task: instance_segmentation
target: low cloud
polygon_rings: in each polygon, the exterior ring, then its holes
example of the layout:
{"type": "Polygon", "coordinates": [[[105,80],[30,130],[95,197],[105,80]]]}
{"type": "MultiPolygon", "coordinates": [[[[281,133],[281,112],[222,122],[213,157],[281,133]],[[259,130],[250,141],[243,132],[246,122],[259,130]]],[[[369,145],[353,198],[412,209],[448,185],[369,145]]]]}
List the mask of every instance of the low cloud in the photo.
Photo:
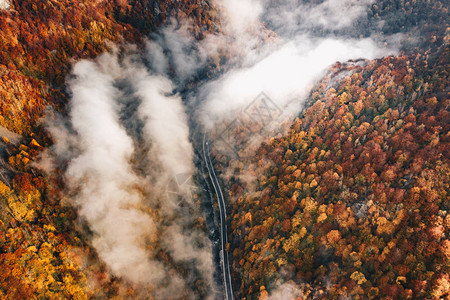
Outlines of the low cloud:
{"type": "Polygon", "coordinates": [[[260,23],[260,17],[264,10],[264,3],[259,0],[224,0],[220,1],[216,1],[218,5],[222,10],[222,18],[225,25],[225,29],[230,33],[237,35],[242,34],[246,34],[246,31],[253,29],[255,27],[259,27],[260,23]]]}
{"type": "Polygon", "coordinates": [[[194,170],[193,161],[193,149],[189,139],[189,133],[188,120],[180,95],[171,95],[174,89],[172,82],[167,78],[160,76],[153,76],[145,74],[132,83],[136,85],[136,94],[142,101],[139,111],[139,115],[144,122],[144,135],[147,140],[152,143],[152,154],[156,154],[161,162],[165,170],[174,175],[183,173],[193,174],[194,170]]]}
{"type": "Polygon", "coordinates": [[[336,0],[314,1],[282,0],[284,1],[272,1],[267,4],[263,18],[275,32],[283,36],[292,36],[300,33],[309,32],[313,32],[317,35],[324,35],[331,32],[335,33],[345,30],[346,32],[353,27],[358,19],[367,15],[367,10],[374,0],[336,0]]]}
{"type": "MultiPolygon", "coordinates": [[[[251,0],[217,0],[223,23],[222,33],[208,35],[200,42],[190,34],[189,23],[170,23],[147,41],[145,59],[137,54],[116,55],[117,49],[111,54],[103,54],[94,61],[83,60],[75,64],[72,76],[68,83],[71,93],[69,121],[55,116],[49,130],[55,142],[40,165],[48,170],[63,169],[69,202],[78,208],[80,217],[87,221],[93,233],[92,244],[112,274],[139,286],[149,286],[149,291],[157,298],[199,298],[199,292],[192,289],[199,277],[212,292],[214,287],[211,243],[203,232],[193,226],[193,221],[202,214],[188,196],[191,192],[187,186],[180,187],[178,193],[167,193],[167,187],[178,174],[189,177],[195,174],[194,151],[189,139],[189,120],[185,105],[192,109],[189,113],[208,131],[235,116],[235,112],[251,103],[263,91],[285,112],[282,118],[299,113],[310,89],[334,62],[361,58],[372,59],[396,52],[397,37],[390,39],[396,43],[386,45],[378,43],[374,38],[357,39],[346,36],[359,17],[363,16],[372,1],[334,0],[301,2],[290,0],[277,5],[278,1],[251,0]],[[214,79],[197,82],[201,87],[191,91],[185,99],[176,91],[182,91],[203,72],[209,62],[220,60],[220,54],[227,53],[228,64],[221,66],[224,72],[214,79]],[[173,264],[184,267],[184,271],[177,271],[173,264]],[[170,257],[165,260],[160,258],[161,252],[170,257]]],[[[299,293],[291,284],[282,284],[270,295],[271,299],[286,299],[299,293]]],[[[242,180],[252,181],[256,174],[241,174],[242,180]]]]}
{"type": "Polygon", "coordinates": [[[170,76],[180,84],[184,83],[186,80],[190,80],[201,68],[205,66],[207,58],[207,49],[200,45],[191,34],[189,30],[190,25],[188,21],[183,22],[181,21],[171,20],[171,22],[159,32],[151,37],[151,40],[147,41],[147,57],[152,68],[156,74],[170,76]]]}
{"type": "MultiPolygon", "coordinates": [[[[208,133],[226,122],[230,122],[263,91],[282,110],[281,121],[283,122],[299,113],[312,86],[326,73],[330,66],[339,61],[347,61],[351,59],[372,59],[397,53],[402,36],[355,38],[353,32],[357,31],[356,25],[358,20],[364,17],[373,1],[369,0],[359,1],[353,0],[299,1],[295,0],[281,1],[251,0],[243,1],[226,0],[218,1],[224,16],[225,32],[223,38],[229,42],[228,48],[238,56],[230,59],[232,63],[225,67],[226,71],[219,78],[204,83],[195,98],[196,115],[208,133]],[[245,20],[243,24],[235,20],[245,20]],[[233,30],[237,26],[241,30],[233,30]]],[[[245,123],[245,119],[239,121],[245,123]]]]}
{"type": "Polygon", "coordinates": [[[302,299],[304,296],[303,291],[298,286],[293,283],[285,283],[281,285],[280,285],[269,294],[268,300],[289,300],[302,299]]]}
{"type": "Polygon", "coordinates": [[[138,286],[148,286],[155,296],[168,298],[199,297],[190,287],[200,278],[211,291],[213,287],[212,276],[213,271],[211,248],[209,241],[203,232],[193,228],[193,221],[201,214],[192,203],[185,203],[185,207],[177,207],[178,202],[191,191],[181,189],[175,196],[169,197],[166,189],[169,182],[177,173],[194,174],[193,150],[189,140],[189,130],[186,116],[180,96],[173,94],[174,84],[164,76],[151,74],[133,54],[120,61],[115,53],[102,55],[94,61],[83,60],[74,65],[72,77],[68,82],[71,91],[70,122],[57,122],[55,117],[48,129],[56,143],[46,155],[42,165],[63,168],[70,203],[78,208],[80,217],[87,221],[93,233],[92,244],[113,275],[120,277],[138,286]],[[161,249],[169,254],[175,262],[183,261],[189,266],[184,275],[175,271],[171,265],[158,259],[157,254],[161,249]]]}
{"type": "Polygon", "coordinates": [[[7,0],[0,0],[0,9],[8,9],[10,6],[10,2],[7,0]]]}
{"type": "Polygon", "coordinates": [[[127,134],[119,122],[118,115],[120,108],[117,103],[117,97],[121,94],[113,85],[114,81],[112,77],[102,72],[93,62],[83,61],[75,65],[73,74],[77,77],[69,82],[72,93],[71,110],[70,114],[73,128],[77,135],[80,154],[69,163],[65,177],[70,190],[79,190],[72,199],[79,208],[80,216],[87,220],[95,234],[92,242],[102,260],[109,266],[114,274],[127,277],[132,281],[138,283],[145,283],[162,275],[157,272],[152,272],[153,268],[144,249],[145,241],[155,234],[155,225],[152,219],[139,208],[141,201],[139,192],[136,188],[139,184],[139,179],[133,172],[129,163],[134,150],[132,139],[127,134]]]}
{"type": "Polygon", "coordinates": [[[209,82],[203,87],[202,95],[204,99],[201,115],[204,125],[209,128],[224,117],[249,104],[262,90],[280,107],[285,107],[290,101],[295,101],[297,104],[292,114],[300,112],[302,102],[315,82],[322,77],[330,65],[338,61],[344,61],[354,58],[364,58],[371,59],[394,52],[378,46],[372,39],[352,40],[343,40],[331,38],[325,39],[318,39],[304,35],[286,43],[250,67],[231,70],[215,81],[209,82]]]}

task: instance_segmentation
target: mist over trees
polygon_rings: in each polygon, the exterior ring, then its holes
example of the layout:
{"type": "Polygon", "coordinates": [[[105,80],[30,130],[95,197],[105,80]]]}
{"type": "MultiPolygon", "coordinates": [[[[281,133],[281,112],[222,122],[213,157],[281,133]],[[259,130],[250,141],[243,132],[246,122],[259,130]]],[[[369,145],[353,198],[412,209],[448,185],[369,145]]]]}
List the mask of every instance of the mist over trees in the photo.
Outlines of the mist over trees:
{"type": "MultiPolygon", "coordinates": [[[[327,299],[331,298],[380,299],[446,299],[450,296],[449,133],[449,44],[448,5],[445,1],[411,0],[344,1],[185,0],[177,1],[125,0],[103,1],[79,0],[63,1],[0,0],[0,299],[68,298],[210,299],[219,294],[211,280],[211,257],[205,217],[201,215],[200,202],[208,196],[199,192],[190,203],[179,207],[177,201],[150,205],[142,199],[161,199],[162,187],[178,166],[188,173],[193,172],[193,151],[189,138],[192,107],[209,98],[198,116],[211,118],[209,126],[226,127],[224,111],[258,95],[261,83],[237,78],[281,80],[298,97],[294,120],[284,119],[287,130],[269,131],[252,156],[235,159],[212,151],[228,202],[229,249],[235,298],[247,299],[327,299]],[[258,73],[258,63],[295,34],[312,44],[323,38],[336,40],[335,46],[356,45],[356,54],[369,56],[364,47],[371,46],[370,58],[382,56],[382,44],[397,54],[377,59],[336,62],[326,71],[303,72],[285,61],[293,76],[258,73]],[[110,79],[108,87],[117,91],[112,100],[114,132],[101,131],[101,119],[91,118],[99,127],[81,129],[72,121],[71,100],[78,94],[69,88],[77,79],[74,65],[82,60],[110,79]],[[141,254],[124,256],[145,260],[147,264],[136,262],[113,267],[116,258],[107,257],[115,247],[97,247],[103,229],[112,241],[117,237],[109,224],[87,216],[105,193],[99,188],[112,184],[125,194],[103,199],[106,206],[111,199],[125,202],[126,209],[144,217],[145,223],[131,217],[118,228],[130,231],[127,247],[141,254]],[[111,161],[100,169],[75,160],[102,141],[111,161]],[[116,77],[109,68],[116,63],[97,64],[96,58],[106,52],[115,57],[121,75],[116,77]],[[110,172],[116,151],[126,169],[110,172]],[[72,177],[66,171],[71,164],[85,169],[83,175],[72,177]],[[183,127],[181,139],[167,140],[175,127],[183,127]],[[187,167],[164,156],[172,154],[190,162],[187,167]],[[93,201],[82,207],[80,193],[90,196],[93,201]],[[304,83],[302,72],[318,77],[304,83]],[[157,103],[173,99],[166,111],[157,103]],[[150,225],[136,233],[132,224],[150,225]],[[133,119],[120,112],[123,107],[132,111],[133,119]],[[92,138],[84,145],[80,133],[92,138]],[[357,46],[365,38],[375,43],[357,46]],[[217,86],[237,93],[220,93],[217,86]],[[235,86],[245,89],[249,95],[243,96],[235,86]],[[157,235],[149,230],[158,223],[157,235]],[[157,140],[161,142],[161,149],[153,148],[157,140]],[[62,155],[51,156],[49,149],[62,155]],[[134,87],[129,78],[137,78],[134,87]]],[[[80,116],[86,116],[101,98],[91,93],[80,116]]],[[[268,90],[283,97],[288,93],[265,81],[268,90]]],[[[234,133],[237,140],[247,131],[237,126],[234,133]]],[[[108,215],[112,225],[116,215],[108,215]]]]}
{"type": "MultiPolygon", "coordinates": [[[[233,215],[231,219],[234,278],[241,294],[264,298],[264,290],[275,290],[281,282],[292,282],[305,298],[353,297],[386,298],[440,298],[448,295],[448,224],[449,146],[448,99],[443,91],[449,82],[447,63],[448,46],[429,57],[424,55],[391,57],[366,62],[361,66],[338,64],[312,91],[308,100],[308,106],[295,121],[287,135],[263,144],[248,167],[258,177],[255,191],[247,193],[245,183],[230,183],[233,215]],[[332,82],[333,76],[349,70],[353,72],[336,82],[332,82]]],[[[238,163],[230,161],[231,169],[238,163]]]]}

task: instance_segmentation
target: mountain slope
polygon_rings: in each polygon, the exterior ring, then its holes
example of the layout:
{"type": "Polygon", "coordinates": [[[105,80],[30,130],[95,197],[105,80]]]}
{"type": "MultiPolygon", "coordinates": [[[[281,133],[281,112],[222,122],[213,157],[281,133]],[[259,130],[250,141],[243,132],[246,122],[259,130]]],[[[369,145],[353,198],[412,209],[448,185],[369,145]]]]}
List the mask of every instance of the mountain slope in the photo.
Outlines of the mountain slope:
{"type": "MultiPolygon", "coordinates": [[[[77,218],[76,209],[65,205],[61,199],[67,196],[61,192],[64,183],[59,178],[51,178],[36,169],[33,164],[44,149],[52,144],[43,127],[41,121],[47,106],[65,114],[69,97],[65,87],[65,81],[74,60],[93,57],[111,49],[112,43],[133,43],[141,45],[144,39],[170,18],[191,22],[193,29],[199,34],[212,28],[211,13],[214,9],[207,1],[195,2],[179,1],[174,5],[168,1],[64,1],[18,1],[10,1],[10,8],[0,10],[0,133],[4,135],[0,143],[0,271],[0,299],[62,298],[83,299],[92,297],[137,296],[137,291],[120,279],[111,277],[88,242],[89,228],[77,218]],[[189,16],[194,10],[195,17],[188,20],[189,16]]],[[[162,252],[161,259],[167,259],[162,252]]]]}
{"type": "Polygon", "coordinates": [[[264,298],[268,291],[275,290],[280,282],[293,283],[307,298],[314,297],[326,299],[342,297],[395,299],[416,298],[444,298],[449,296],[449,273],[450,243],[448,236],[450,227],[449,202],[449,103],[448,91],[449,81],[448,45],[436,53],[423,55],[391,57],[373,61],[335,65],[331,73],[318,84],[309,97],[307,105],[286,136],[271,140],[259,149],[252,166],[259,175],[256,191],[238,197],[232,205],[232,231],[233,267],[241,295],[246,295],[246,299],[264,298]]]}

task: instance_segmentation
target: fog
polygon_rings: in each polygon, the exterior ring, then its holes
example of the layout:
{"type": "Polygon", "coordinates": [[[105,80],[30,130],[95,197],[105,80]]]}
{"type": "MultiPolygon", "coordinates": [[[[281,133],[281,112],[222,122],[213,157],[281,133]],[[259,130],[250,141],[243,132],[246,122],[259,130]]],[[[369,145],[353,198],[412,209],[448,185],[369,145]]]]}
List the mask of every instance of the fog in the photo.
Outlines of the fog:
{"type": "Polygon", "coordinates": [[[233,112],[249,104],[262,90],[280,107],[284,107],[292,101],[296,101],[297,105],[292,113],[295,114],[299,112],[302,106],[302,102],[315,82],[323,76],[328,67],[337,61],[344,61],[354,58],[365,58],[370,59],[378,57],[386,53],[385,49],[378,48],[375,42],[370,39],[355,40],[323,39],[312,39],[308,36],[303,35],[287,43],[269,55],[263,58],[257,63],[250,67],[236,69],[232,69],[219,79],[208,83],[204,87],[205,99],[202,109],[202,120],[206,127],[210,127],[228,113],[233,112]]]}
{"type": "Polygon", "coordinates": [[[193,206],[189,188],[181,185],[174,195],[168,193],[168,185],[176,174],[192,175],[194,171],[192,146],[189,141],[189,129],[181,98],[173,92],[173,84],[168,78],[149,73],[143,64],[132,55],[124,60],[119,60],[116,53],[104,54],[93,61],[83,60],[74,65],[72,76],[68,83],[71,93],[69,124],[65,124],[54,119],[49,124],[49,130],[53,137],[55,144],[46,155],[47,162],[42,164],[54,168],[59,167],[65,169],[64,177],[70,197],[69,203],[77,207],[81,218],[87,221],[93,233],[92,245],[111,273],[145,289],[149,289],[154,296],[168,298],[174,295],[196,298],[195,293],[189,289],[193,280],[205,280],[205,285],[212,291],[213,287],[212,276],[213,272],[211,247],[207,238],[202,231],[193,228],[192,223],[200,214],[193,206]],[[163,263],[156,258],[158,248],[167,251],[176,263],[188,263],[190,269],[200,271],[201,277],[184,277],[174,272],[173,265],[163,263]],[[181,201],[185,209],[178,207],[181,201]]]}
{"type": "MultiPolygon", "coordinates": [[[[223,27],[221,32],[208,35],[199,42],[191,34],[189,21],[179,22],[173,20],[148,38],[143,53],[130,46],[120,54],[116,48],[92,61],[82,60],[74,64],[72,73],[67,82],[71,94],[69,120],[56,116],[49,118],[48,129],[55,144],[43,157],[41,166],[51,173],[62,169],[70,205],[77,207],[81,219],[86,221],[93,234],[91,243],[111,274],[147,291],[157,298],[199,298],[198,292],[191,289],[194,283],[200,277],[207,287],[209,298],[216,294],[213,273],[212,246],[205,233],[193,226],[195,219],[203,215],[193,199],[191,185],[172,186],[178,177],[189,178],[198,172],[194,165],[194,150],[190,138],[189,119],[194,119],[206,134],[233,118],[263,91],[280,109],[284,118],[298,114],[311,88],[326,72],[333,63],[353,59],[372,59],[396,52],[398,39],[381,39],[373,37],[360,38],[347,34],[357,30],[354,26],[358,18],[363,17],[372,1],[330,0],[302,4],[298,1],[229,0],[217,1],[223,27]],[[209,62],[218,60],[222,53],[227,53],[226,63],[218,66],[215,79],[196,82],[198,88],[179,95],[196,77],[203,74],[209,62]],[[170,255],[171,263],[161,261],[157,256],[158,250],[170,255]],[[175,271],[174,264],[183,266],[188,272],[175,271]]],[[[281,283],[269,299],[284,299],[302,294],[294,285],[281,283]]],[[[243,173],[241,178],[250,181],[254,178],[243,173]]]]}
{"type": "Polygon", "coordinates": [[[229,47],[245,48],[246,51],[233,51],[241,55],[237,63],[230,66],[220,78],[204,85],[199,93],[201,111],[199,117],[206,128],[210,129],[216,123],[235,115],[237,111],[251,103],[259,93],[263,92],[281,108],[290,110],[291,115],[296,115],[301,110],[303,102],[313,84],[324,75],[328,68],[337,61],[346,61],[350,59],[373,59],[398,52],[400,36],[393,38],[385,37],[381,40],[378,36],[356,39],[348,32],[357,32],[356,21],[365,15],[372,0],[366,1],[347,0],[341,1],[333,0],[304,2],[293,0],[280,1],[248,0],[243,1],[223,0],[218,5],[225,8],[224,21],[227,32],[234,37],[229,47]],[[247,49],[242,45],[243,41],[253,46],[247,49]],[[260,40],[264,40],[263,44],[255,48],[260,40]],[[285,106],[294,101],[295,105],[285,106]]]}
{"type": "Polygon", "coordinates": [[[7,0],[0,0],[0,9],[8,9],[10,6],[10,2],[7,0]]]}

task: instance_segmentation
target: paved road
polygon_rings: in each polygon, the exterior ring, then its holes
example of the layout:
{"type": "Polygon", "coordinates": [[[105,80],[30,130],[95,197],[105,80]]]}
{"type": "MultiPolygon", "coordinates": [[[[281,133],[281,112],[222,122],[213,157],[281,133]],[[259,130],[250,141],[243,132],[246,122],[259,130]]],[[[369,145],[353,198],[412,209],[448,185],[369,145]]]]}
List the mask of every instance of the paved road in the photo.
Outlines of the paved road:
{"type": "Polygon", "coordinates": [[[209,150],[209,145],[205,134],[203,141],[203,154],[206,165],[208,170],[209,176],[214,187],[215,192],[217,196],[219,207],[220,212],[221,232],[221,257],[224,280],[225,291],[225,295],[227,300],[232,300],[233,298],[231,279],[229,264],[228,252],[225,250],[225,246],[228,242],[227,238],[226,215],[226,208],[224,199],[221,188],[217,179],[214,169],[214,167],[211,161],[209,150]]]}

